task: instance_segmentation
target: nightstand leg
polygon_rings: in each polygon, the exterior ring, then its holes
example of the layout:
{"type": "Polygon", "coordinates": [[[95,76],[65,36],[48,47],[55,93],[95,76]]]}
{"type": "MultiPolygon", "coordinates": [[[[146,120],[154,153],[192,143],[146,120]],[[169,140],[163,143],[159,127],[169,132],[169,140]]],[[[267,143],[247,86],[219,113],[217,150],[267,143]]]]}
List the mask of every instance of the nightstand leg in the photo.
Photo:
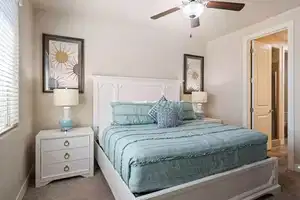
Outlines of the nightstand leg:
{"type": "Polygon", "coordinates": [[[95,175],[93,173],[90,173],[82,175],[82,177],[89,178],[89,177],[93,177],[95,175]]]}
{"type": "Polygon", "coordinates": [[[51,181],[47,182],[42,182],[36,181],[35,187],[37,188],[45,186],[49,184],[50,182],[51,181]]]}

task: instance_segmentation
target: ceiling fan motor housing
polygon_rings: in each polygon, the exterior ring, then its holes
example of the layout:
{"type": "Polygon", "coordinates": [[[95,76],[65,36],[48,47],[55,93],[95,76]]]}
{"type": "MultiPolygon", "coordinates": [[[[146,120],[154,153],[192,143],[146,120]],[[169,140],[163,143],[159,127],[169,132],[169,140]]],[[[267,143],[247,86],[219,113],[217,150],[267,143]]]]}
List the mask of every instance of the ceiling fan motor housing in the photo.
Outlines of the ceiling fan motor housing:
{"type": "Polygon", "coordinates": [[[197,18],[189,20],[191,21],[191,28],[195,28],[200,26],[200,22],[199,18],[197,18]]]}

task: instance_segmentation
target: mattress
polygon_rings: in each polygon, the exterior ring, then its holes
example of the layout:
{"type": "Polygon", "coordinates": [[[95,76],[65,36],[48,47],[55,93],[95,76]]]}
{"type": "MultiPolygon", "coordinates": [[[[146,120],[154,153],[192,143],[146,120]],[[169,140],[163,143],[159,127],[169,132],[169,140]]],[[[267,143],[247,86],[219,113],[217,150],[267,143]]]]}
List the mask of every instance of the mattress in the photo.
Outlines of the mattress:
{"type": "Polygon", "coordinates": [[[160,190],[226,171],[248,164],[262,160],[267,158],[267,136],[257,132],[239,127],[196,120],[186,121],[181,125],[173,128],[159,129],[156,124],[144,125],[112,126],[108,127],[104,130],[101,144],[104,151],[114,167],[128,186],[132,193],[138,194],[160,190]]]}

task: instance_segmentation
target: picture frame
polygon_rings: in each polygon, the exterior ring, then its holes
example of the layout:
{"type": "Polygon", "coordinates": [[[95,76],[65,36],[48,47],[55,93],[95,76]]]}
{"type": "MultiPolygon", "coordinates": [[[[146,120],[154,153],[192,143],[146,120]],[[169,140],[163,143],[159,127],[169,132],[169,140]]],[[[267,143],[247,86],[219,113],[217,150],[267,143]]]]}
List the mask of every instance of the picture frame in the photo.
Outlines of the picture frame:
{"type": "Polygon", "coordinates": [[[184,70],[183,76],[184,81],[183,86],[183,90],[184,94],[192,94],[192,92],[197,91],[204,91],[204,57],[202,56],[188,54],[184,54],[184,66],[183,70],[184,70]]]}
{"type": "Polygon", "coordinates": [[[46,34],[42,34],[42,55],[43,65],[42,63],[43,71],[43,93],[52,93],[54,88],[63,88],[78,89],[80,93],[84,93],[84,39],[62,36],[46,34]]]}

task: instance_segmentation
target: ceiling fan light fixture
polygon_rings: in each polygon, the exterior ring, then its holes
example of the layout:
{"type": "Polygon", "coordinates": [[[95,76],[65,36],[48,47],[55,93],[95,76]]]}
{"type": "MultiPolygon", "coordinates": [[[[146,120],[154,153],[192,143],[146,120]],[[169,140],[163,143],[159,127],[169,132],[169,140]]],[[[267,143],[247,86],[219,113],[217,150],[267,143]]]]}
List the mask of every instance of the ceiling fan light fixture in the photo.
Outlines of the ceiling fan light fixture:
{"type": "Polygon", "coordinates": [[[188,4],[184,6],[182,10],[185,17],[189,19],[193,19],[197,18],[203,13],[204,9],[205,6],[202,4],[196,1],[193,1],[188,4]]]}

